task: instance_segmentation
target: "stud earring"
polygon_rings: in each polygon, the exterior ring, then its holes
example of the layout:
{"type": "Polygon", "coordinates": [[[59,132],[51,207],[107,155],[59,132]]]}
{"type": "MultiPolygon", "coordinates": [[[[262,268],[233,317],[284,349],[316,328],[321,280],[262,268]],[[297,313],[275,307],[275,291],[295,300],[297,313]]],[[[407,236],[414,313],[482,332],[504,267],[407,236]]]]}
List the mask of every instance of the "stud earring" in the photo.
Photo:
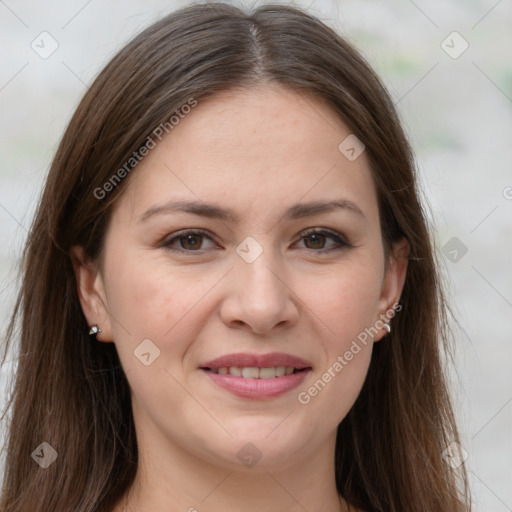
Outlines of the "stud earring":
{"type": "Polygon", "coordinates": [[[100,328],[99,329],[99,325],[96,324],[92,326],[91,327],[89,331],[89,335],[93,335],[98,334],[102,332],[100,328]]]}
{"type": "Polygon", "coordinates": [[[386,329],[388,334],[391,332],[391,328],[389,324],[385,323],[383,325],[385,329],[386,329]]]}

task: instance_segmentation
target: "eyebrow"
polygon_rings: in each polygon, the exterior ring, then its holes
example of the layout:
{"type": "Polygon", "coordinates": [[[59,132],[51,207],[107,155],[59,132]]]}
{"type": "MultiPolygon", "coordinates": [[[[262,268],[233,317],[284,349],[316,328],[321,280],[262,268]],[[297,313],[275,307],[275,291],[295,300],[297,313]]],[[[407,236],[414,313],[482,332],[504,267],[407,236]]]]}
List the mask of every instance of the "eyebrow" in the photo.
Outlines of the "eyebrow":
{"type": "MultiPolygon", "coordinates": [[[[191,201],[170,201],[161,205],[156,205],[148,209],[138,218],[138,222],[143,222],[156,215],[177,212],[184,212],[207,218],[218,219],[225,221],[239,222],[240,218],[233,210],[227,209],[215,204],[191,201]]],[[[342,209],[356,214],[366,221],[366,218],[362,211],[353,201],[343,199],[328,201],[318,201],[306,203],[300,203],[295,205],[288,210],[284,216],[287,220],[292,220],[334,211],[340,209],[342,209]]]]}

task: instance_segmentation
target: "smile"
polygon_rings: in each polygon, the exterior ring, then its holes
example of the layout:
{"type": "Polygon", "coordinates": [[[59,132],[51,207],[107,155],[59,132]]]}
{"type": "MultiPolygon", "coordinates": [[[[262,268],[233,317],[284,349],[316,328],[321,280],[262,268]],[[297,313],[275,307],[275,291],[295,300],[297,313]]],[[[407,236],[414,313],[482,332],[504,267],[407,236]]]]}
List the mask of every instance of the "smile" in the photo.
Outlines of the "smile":
{"type": "MultiPolygon", "coordinates": [[[[237,376],[230,373],[223,374],[207,369],[200,369],[210,380],[214,384],[227,391],[239,397],[253,399],[258,399],[273,398],[284,394],[292,390],[300,385],[312,369],[308,368],[309,369],[295,370],[291,373],[280,376],[266,378],[237,376]]],[[[255,376],[255,370],[259,372],[269,370],[278,370],[273,368],[256,368],[248,367],[247,370],[255,376]]]]}
{"type": "Polygon", "coordinates": [[[281,353],[260,354],[248,353],[238,353],[225,355],[201,365],[199,369],[217,386],[239,397],[255,399],[273,398],[286,393],[300,385],[312,369],[311,364],[307,361],[292,355],[281,353]]]}
{"type": "Polygon", "coordinates": [[[226,375],[228,374],[233,376],[251,379],[270,379],[292,374],[295,372],[302,371],[290,366],[286,367],[285,366],[261,368],[255,367],[241,367],[233,366],[231,367],[221,367],[216,370],[212,370],[214,373],[226,375]]]}

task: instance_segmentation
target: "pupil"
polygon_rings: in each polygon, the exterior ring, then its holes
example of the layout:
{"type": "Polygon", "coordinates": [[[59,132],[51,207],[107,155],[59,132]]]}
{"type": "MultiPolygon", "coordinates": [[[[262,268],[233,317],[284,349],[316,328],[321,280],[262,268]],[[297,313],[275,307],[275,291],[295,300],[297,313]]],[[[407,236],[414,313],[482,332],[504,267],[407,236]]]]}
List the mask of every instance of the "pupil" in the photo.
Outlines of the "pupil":
{"type": "MultiPolygon", "coordinates": [[[[187,236],[183,237],[185,240],[185,244],[188,244],[190,241],[194,246],[194,241],[195,239],[199,239],[200,237],[196,235],[185,235],[187,236]]],[[[196,247],[191,247],[194,248],[198,248],[196,247]]],[[[197,240],[196,241],[197,243],[197,240]]],[[[200,246],[200,243],[199,244],[200,246]]]]}
{"type": "Polygon", "coordinates": [[[318,244],[320,241],[320,246],[322,245],[321,241],[321,237],[322,239],[323,235],[316,234],[313,234],[308,237],[309,238],[311,242],[311,238],[312,239],[313,244],[318,244]]]}
{"type": "MultiPolygon", "coordinates": [[[[317,234],[312,234],[307,237],[310,242],[312,242],[315,247],[318,247],[318,243],[321,247],[322,245],[322,239],[323,235],[317,234]]],[[[197,243],[200,238],[200,234],[199,236],[195,235],[185,235],[187,236],[181,238],[185,240],[185,244],[190,244],[194,246],[194,240],[197,243]]],[[[197,248],[198,247],[191,247],[193,248],[197,248]]]]}

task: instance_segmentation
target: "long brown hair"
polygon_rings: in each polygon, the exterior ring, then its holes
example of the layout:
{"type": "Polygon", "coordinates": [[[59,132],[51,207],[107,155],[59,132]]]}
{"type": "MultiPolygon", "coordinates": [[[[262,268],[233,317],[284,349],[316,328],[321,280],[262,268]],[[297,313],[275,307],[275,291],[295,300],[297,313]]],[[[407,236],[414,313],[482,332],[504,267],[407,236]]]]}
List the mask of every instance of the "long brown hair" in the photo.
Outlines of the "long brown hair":
{"type": "Polygon", "coordinates": [[[151,133],[192,97],[199,102],[221,90],[273,82],[328,104],[365,145],[377,189],[384,250],[389,251],[392,242],[405,235],[411,246],[407,276],[401,299],[402,309],[393,320],[392,334],[375,346],[367,378],[357,401],[338,428],[335,462],[337,490],[349,503],[368,512],[459,512],[471,508],[464,465],[456,472],[443,460],[442,452],[451,442],[459,440],[441,359],[449,340],[443,295],[424,211],[418,197],[413,156],[393,103],[378,77],[355,49],[325,24],[301,9],[276,5],[263,5],[249,12],[222,3],[195,5],[174,12],[150,26],[118,52],[93,82],[74,113],[55,155],[23,253],[21,289],[7,333],[4,362],[9,344],[20,335],[16,377],[8,405],[12,408],[0,511],[109,511],[133,483],[137,467],[137,446],[128,384],[113,343],[92,341],[77,295],[77,287],[69,253],[73,244],[85,247],[85,256],[94,260],[100,254],[112,204],[123,191],[134,163],[103,199],[96,193],[146,142],[151,133]],[[30,454],[44,441],[58,452],[57,462],[42,470],[30,454]]]}

